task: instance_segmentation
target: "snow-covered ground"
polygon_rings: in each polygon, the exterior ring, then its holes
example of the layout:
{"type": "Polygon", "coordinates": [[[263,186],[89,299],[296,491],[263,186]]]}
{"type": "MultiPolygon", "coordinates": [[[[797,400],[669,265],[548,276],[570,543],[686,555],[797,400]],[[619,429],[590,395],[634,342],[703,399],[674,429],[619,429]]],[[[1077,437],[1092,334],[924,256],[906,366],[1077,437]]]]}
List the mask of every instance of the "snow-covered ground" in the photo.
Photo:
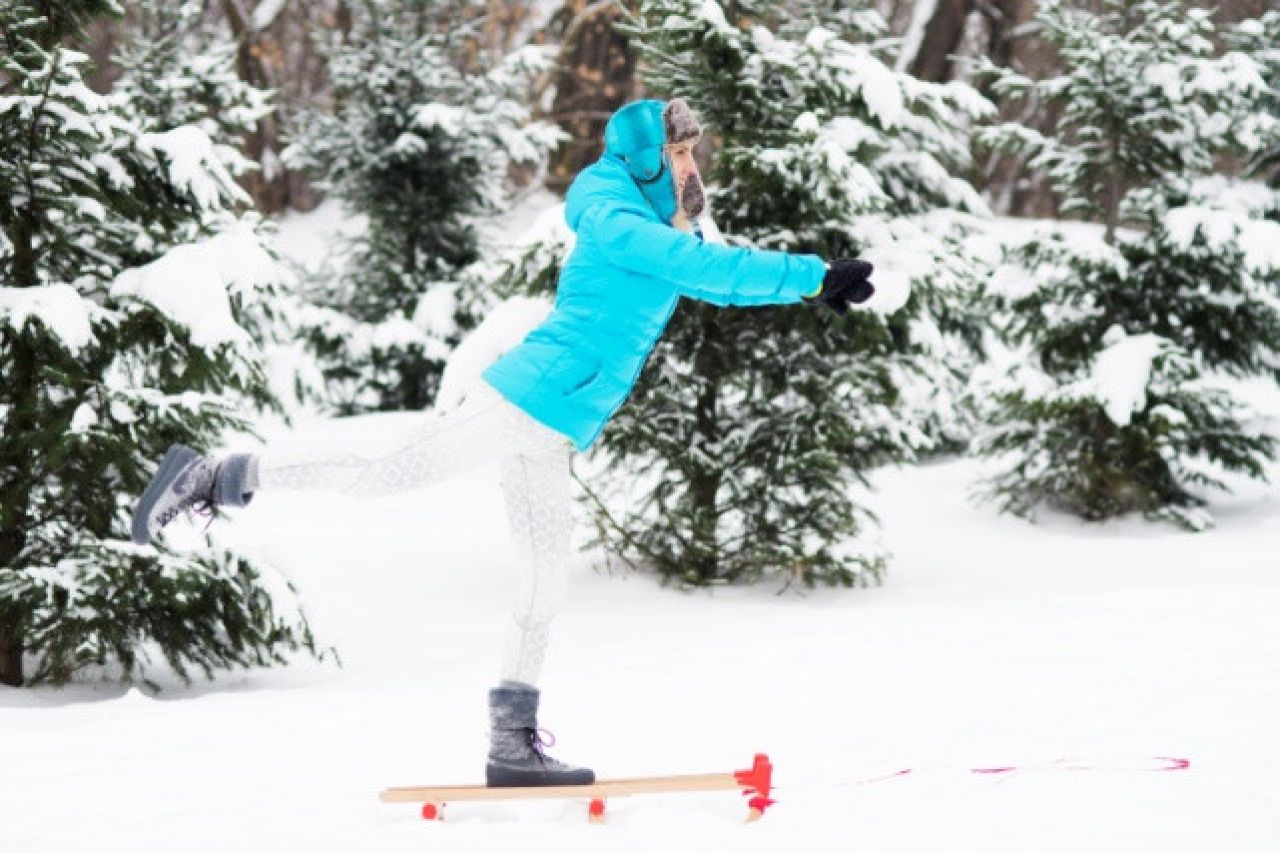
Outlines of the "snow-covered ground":
{"type": "MultiPolygon", "coordinates": [[[[169,681],[155,697],[106,685],[0,692],[0,851],[230,851],[793,850],[1017,853],[1275,851],[1280,833],[1280,487],[1251,485],[1214,505],[1218,528],[1198,535],[1134,521],[1095,527],[1053,516],[1033,526],[968,502],[976,463],[959,460],[879,473],[874,503],[894,558],[886,585],[877,589],[777,595],[774,587],[687,594],[661,588],[649,577],[598,573],[584,553],[573,570],[571,603],[558,622],[545,678],[543,722],[561,739],[552,754],[594,766],[602,777],[733,770],[766,751],[776,764],[776,804],[758,824],[743,825],[746,806],[734,792],[611,800],[605,827],[587,825],[584,802],[450,804],[445,824],[422,822],[413,806],[378,803],[383,786],[480,781],[486,742],[485,693],[495,680],[515,554],[507,534],[496,465],[421,492],[366,501],[320,494],[259,494],[251,506],[214,525],[221,539],[269,559],[296,583],[319,638],[340,651],[343,667],[301,662],[291,668],[226,675],[188,688],[169,681]],[[1151,771],[1154,757],[1189,758],[1186,771],[1151,771]],[[1023,770],[986,775],[967,770],[1011,766],[1023,770]]],[[[269,441],[372,446],[410,426],[417,414],[264,424],[269,441]]],[[[285,221],[281,236],[291,252],[307,256],[325,246],[321,224],[342,228],[341,215],[324,208],[309,224],[285,221]]],[[[1260,403],[1275,405],[1275,386],[1255,386],[1260,403]]]]}
{"type": "MultiPolygon", "coordinates": [[[[572,601],[559,622],[545,680],[545,723],[560,737],[559,755],[592,764],[604,776],[728,770],[747,766],[754,751],[768,752],[777,766],[777,804],[758,825],[743,826],[740,796],[720,793],[615,800],[605,828],[587,825],[584,803],[452,804],[442,825],[423,822],[412,806],[381,805],[375,796],[382,786],[479,781],[485,746],[485,690],[494,682],[514,551],[504,530],[496,466],[422,492],[367,501],[314,494],[262,494],[222,530],[224,538],[268,556],[298,584],[318,633],[341,650],[343,668],[308,664],[164,690],[156,697],[104,687],[0,692],[4,769],[0,776],[0,848],[7,851],[448,850],[677,850],[1072,851],[1272,851],[1280,837],[1280,565],[1280,493],[1259,489],[1217,507],[1218,529],[1197,535],[1135,522],[1092,528],[1058,518],[1036,527],[972,507],[964,497],[974,466],[961,461],[882,473],[876,504],[896,559],[884,588],[777,597],[770,588],[685,594],[659,588],[649,578],[598,575],[584,556],[574,572],[572,601]],[[1153,755],[1189,758],[1190,769],[1174,773],[1126,769],[1153,755]],[[965,768],[1031,765],[1023,772],[981,776],[965,768]],[[1100,767],[1093,771],[1053,769],[1060,757],[1100,767]],[[910,766],[912,775],[859,784],[910,766]]],[[[311,425],[293,434],[296,440],[370,442],[412,419],[398,413],[311,425]]]]}

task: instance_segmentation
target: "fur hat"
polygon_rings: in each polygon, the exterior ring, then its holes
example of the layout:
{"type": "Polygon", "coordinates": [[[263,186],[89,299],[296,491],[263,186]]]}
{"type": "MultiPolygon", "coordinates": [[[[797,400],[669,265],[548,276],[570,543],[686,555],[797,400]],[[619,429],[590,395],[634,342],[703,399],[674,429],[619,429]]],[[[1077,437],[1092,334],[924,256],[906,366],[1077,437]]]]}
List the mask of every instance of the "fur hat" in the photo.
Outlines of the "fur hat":
{"type": "Polygon", "coordinates": [[[700,140],[702,132],[699,122],[683,98],[672,98],[665,106],[662,114],[665,140],[666,144],[675,144],[691,140],[695,143],[700,140]]]}

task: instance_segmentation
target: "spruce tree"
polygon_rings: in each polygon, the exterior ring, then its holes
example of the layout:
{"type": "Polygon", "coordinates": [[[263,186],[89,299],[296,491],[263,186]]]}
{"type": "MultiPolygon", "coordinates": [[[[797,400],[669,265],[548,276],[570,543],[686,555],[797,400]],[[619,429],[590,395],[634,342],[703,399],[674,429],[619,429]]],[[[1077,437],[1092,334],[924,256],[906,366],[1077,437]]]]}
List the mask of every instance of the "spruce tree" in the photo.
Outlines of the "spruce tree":
{"type": "Polygon", "coordinates": [[[483,22],[456,23],[444,30],[427,4],[411,0],[372,0],[358,8],[352,33],[328,47],[327,64],[333,88],[333,108],[300,114],[285,160],[314,174],[320,188],[367,221],[366,231],[341,251],[342,261],[322,272],[311,297],[321,306],[302,318],[325,375],[333,407],[338,413],[427,408],[434,400],[447,354],[477,319],[469,309],[470,294],[460,292],[461,271],[479,258],[478,218],[502,210],[512,165],[539,168],[560,136],[552,126],[532,121],[523,97],[531,76],[545,65],[546,53],[532,46],[493,61],[486,73],[462,70],[478,61],[469,49],[468,33],[483,22]]]}
{"type": "Polygon", "coordinates": [[[291,589],[271,568],[205,539],[197,551],[159,543],[141,549],[129,540],[129,515],[155,464],[172,441],[209,451],[227,430],[252,431],[245,414],[254,407],[275,405],[266,383],[260,344],[239,320],[264,316],[280,285],[277,266],[249,221],[234,213],[247,199],[234,181],[240,164],[198,124],[164,125],[142,105],[162,98],[138,75],[118,95],[98,96],[85,85],[84,27],[97,16],[121,12],[114,2],[15,2],[0,7],[0,229],[0,447],[0,684],[63,682],[85,667],[104,667],[125,677],[146,676],[157,654],[185,679],[194,671],[280,662],[291,651],[317,649],[291,589]]]}
{"type": "Polygon", "coordinates": [[[1054,0],[1038,10],[1041,37],[1060,51],[1065,70],[1057,77],[1034,81],[1008,69],[985,68],[1003,96],[1036,98],[1043,108],[1061,108],[1056,134],[1049,137],[1015,124],[984,131],[988,143],[1026,156],[1048,179],[1067,213],[1100,222],[1100,240],[1078,232],[1041,234],[1014,248],[993,280],[992,295],[1002,316],[1002,334],[1019,355],[1016,367],[989,391],[991,428],[979,448],[999,464],[981,491],[1006,510],[1025,515],[1046,504],[1095,521],[1137,511],[1199,530],[1212,521],[1202,508],[1205,487],[1224,487],[1224,470],[1261,478],[1276,441],[1261,430],[1222,376],[1275,375],[1280,366],[1280,306],[1275,297],[1275,259],[1245,238],[1251,226],[1195,194],[1223,153],[1247,153],[1260,139],[1252,129],[1264,88],[1257,64],[1242,52],[1215,53],[1209,12],[1172,0],[1104,0],[1096,13],[1054,0]]]}
{"type": "MultiPolygon", "coordinates": [[[[242,185],[259,166],[242,153],[246,142],[272,110],[272,93],[247,84],[237,73],[237,44],[207,20],[201,0],[142,0],[134,10],[136,37],[123,45],[112,62],[121,71],[110,97],[148,132],[194,127],[206,137],[211,151],[226,173],[242,185]]],[[[290,413],[306,404],[322,402],[326,397],[323,377],[314,367],[312,354],[293,326],[297,319],[316,309],[303,295],[291,269],[274,265],[269,279],[252,284],[249,279],[230,281],[229,296],[236,301],[236,320],[262,348],[269,383],[250,393],[256,403],[282,411],[287,422],[290,413]],[[249,284],[256,293],[240,293],[249,284]]],[[[169,236],[170,244],[220,231],[228,215],[221,205],[211,205],[179,225],[184,231],[169,236]]],[[[239,214],[239,224],[262,238],[263,248],[269,252],[275,227],[249,208],[239,214]]],[[[238,204],[249,204],[249,197],[232,190],[238,204]]]]}
{"type": "MultiPolygon", "coordinates": [[[[864,497],[849,490],[873,468],[964,443],[968,426],[957,404],[981,329],[970,302],[980,280],[978,267],[963,247],[965,214],[986,212],[981,199],[957,173],[967,165],[966,122],[988,106],[966,86],[931,86],[895,73],[885,64],[883,24],[868,4],[805,3],[783,12],[768,3],[667,2],[645,2],[629,30],[646,64],[646,83],[655,97],[684,97],[702,119],[716,163],[707,177],[710,216],[733,243],[834,257],[863,256],[877,264],[880,309],[837,318],[807,306],[724,308],[682,299],[632,394],[600,439],[608,467],[588,484],[598,532],[595,542],[680,584],[701,585],[772,578],[801,585],[876,582],[886,565],[864,497]]],[[[536,268],[550,245],[544,240],[513,264],[514,279],[549,281],[536,268]]]]}
{"type": "MultiPolygon", "coordinates": [[[[1231,35],[1230,45],[1249,54],[1258,63],[1268,86],[1268,93],[1264,99],[1265,114],[1256,130],[1262,139],[1254,159],[1255,172],[1265,178],[1273,189],[1280,191],[1280,9],[1273,9],[1259,18],[1243,21],[1231,35]]],[[[1272,219],[1280,220],[1280,201],[1271,210],[1272,219]]]]}

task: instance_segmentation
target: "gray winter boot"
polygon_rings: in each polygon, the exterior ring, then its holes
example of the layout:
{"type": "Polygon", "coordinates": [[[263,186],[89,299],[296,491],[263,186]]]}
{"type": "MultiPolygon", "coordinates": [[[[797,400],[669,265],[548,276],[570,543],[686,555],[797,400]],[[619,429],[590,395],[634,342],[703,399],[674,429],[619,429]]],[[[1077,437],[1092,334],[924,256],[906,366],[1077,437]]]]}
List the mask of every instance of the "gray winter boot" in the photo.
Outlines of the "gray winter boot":
{"type": "Polygon", "coordinates": [[[489,693],[491,729],[489,754],[486,769],[486,784],[490,787],[516,787],[562,785],[585,785],[595,782],[595,774],[591,769],[571,767],[544,754],[543,747],[555,744],[553,739],[549,742],[542,741],[537,724],[537,711],[540,693],[536,688],[515,681],[503,681],[502,685],[489,693]]]}
{"type": "Polygon", "coordinates": [[[135,508],[131,526],[131,537],[136,544],[146,545],[160,529],[181,512],[193,510],[212,519],[216,505],[245,506],[252,500],[253,486],[248,482],[252,458],[251,454],[234,454],[220,458],[204,456],[181,443],[170,446],[135,508]]]}

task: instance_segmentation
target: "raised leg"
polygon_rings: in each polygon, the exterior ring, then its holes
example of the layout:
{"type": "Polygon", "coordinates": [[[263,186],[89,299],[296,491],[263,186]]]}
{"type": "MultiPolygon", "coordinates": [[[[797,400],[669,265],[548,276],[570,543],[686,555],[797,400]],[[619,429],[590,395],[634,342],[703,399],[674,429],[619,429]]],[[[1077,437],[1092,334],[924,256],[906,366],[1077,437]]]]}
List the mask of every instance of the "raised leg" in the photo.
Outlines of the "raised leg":
{"type": "Polygon", "coordinates": [[[328,490],[359,497],[372,497],[410,490],[439,482],[515,451],[529,449],[525,414],[485,382],[479,382],[456,408],[444,413],[424,412],[420,423],[387,448],[328,448],[315,451],[302,451],[272,446],[253,458],[247,478],[255,488],[269,490],[328,490]]]}

